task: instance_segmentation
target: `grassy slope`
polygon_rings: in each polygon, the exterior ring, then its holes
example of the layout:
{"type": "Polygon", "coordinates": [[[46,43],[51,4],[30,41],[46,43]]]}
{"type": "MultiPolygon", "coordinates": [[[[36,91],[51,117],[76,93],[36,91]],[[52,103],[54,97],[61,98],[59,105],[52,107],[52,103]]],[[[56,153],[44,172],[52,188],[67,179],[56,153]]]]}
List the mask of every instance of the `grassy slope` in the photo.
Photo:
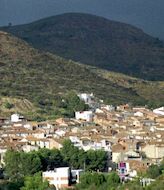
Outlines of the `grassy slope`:
{"type": "MultiPolygon", "coordinates": [[[[0,83],[0,93],[1,97],[14,97],[20,99],[26,98],[31,102],[33,102],[33,106],[29,107],[28,112],[36,112],[39,114],[48,115],[48,114],[52,115],[55,114],[54,110],[56,109],[54,106],[57,98],[66,92],[73,89],[79,92],[93,92],[99,97],[107,100],[108,102],[118,104],[127,102],[138,103],[146,103],[145,99],[148,98],[143,95],[139,95],[138,91],[132,86],[128,89],[126,83],[130,78],[125,76],[124,85],[120,80],[122,75],[118,75],[120,79],[117,82],[117,73],[116,75],[112,73],[104,71],[101,74],[101,70],[94,70],[89,67],[71,61],[67,61],[61,58],[56,56],[49,53],[44,53],[37,50],[28,45],[27,43],[13,36],[3,32],[0,32],[0,74],[1,78],[0,83]],[[45,111],[43,113],[38,106],[38,102],[41,100],[47,100],[49,103],[49,105],[41,108],[45,111]],[[114,75],[111,78],[110,75],[114,75]]],[[[155,102],[158,104],[160,104],[159,98],[156,97],[155,102]]],[[[158,96],[164,101],[160,90],[158,96]]],[[[136,80],[136,83],[140,84],[140,80],[133,79],[131,80],[136,80]]],[[[149,82],[142,82],[147,84],[149,90],[149,82]]],[[[153,100],[150,96],[149,101],[153,100]]],[[[158,83],[155,83],[158,88],[158,83]]]]}
{"type": "Polygon", "coordinates": [[[12,114],[13,113],[21,113],[27,115],[29,115],[29,112],[35,112],[37,109],[31,102],[26,99],[19,98],[18,100],[18,98],[6,97],[1,97],[0,100],[0,116],[5,116],[3,117],[7,116],[6,117],[12,114]],[[13,107],[9,109],[7,108],[6,107],[6,103],[12,104],[13,106],[13,107]]]}
{"type": "Polygon", "coordinates": [[[94,66],[112,71],[119,72],[144,79],[153,80],[164,80],[164,45],[161,41],[146,34],[141,30],[129,25],[122,23],[111,21],[94,15],[75,13],[68,13],[70,14],[65,14],[47,18],[25,25],[3,28],[3,30],[10,32],[32,44],[36,48],[54,53],[60,56],[94,66]]]}
{"type": "Polygon", "coordinates": [[[155,81],[157,82],[152,81],[148,81],[131,77],[123,74],[112,72],[108,72],[110,71],[90,67],[91,70],[100,76],[110,81],[111,82],[115,83],[118,85],[128,89],[132,89],[141,97],[149,102],[152,106],[156,104],[156,106],[159,105],[159,106],[164,104],[164,82],[160,81],[155,81]]]}

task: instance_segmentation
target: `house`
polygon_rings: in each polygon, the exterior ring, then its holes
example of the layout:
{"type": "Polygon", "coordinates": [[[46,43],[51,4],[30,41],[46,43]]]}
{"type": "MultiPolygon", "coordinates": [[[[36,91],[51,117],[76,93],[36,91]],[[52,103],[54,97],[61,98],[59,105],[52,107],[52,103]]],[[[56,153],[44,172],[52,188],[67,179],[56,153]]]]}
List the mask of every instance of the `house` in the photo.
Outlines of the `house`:
{"type": "Polygon", "coordinates": [[[159,126],[161,125],[158,126],[157,124],[155,127],[154,125],[154,129],[158,131],[164,131],[164,125],[159,126]]]}
{"type": "Polygon", "coordinates": [[[82,94],[78,94],[78,97],[82,100],[87,104],[88,104],[92,103],[92,100],[94,96],[93,97],[93,93],[89,94],[85,93],[80,93],[82,94]]]}
{"type": "Polygon", "coordinates": [[[38,126],[37,122],[29,122],[27,123],[26,123],[22,126],[25,128],[31,130],[35,130],[39,127],[38,126]]]}
{"type": "MultiPolygon", "coordinates": [[[[60,140],[52,138],[37,138],[33,136],[29,136],[27,137],[26,138],[26,139],[31,146],[36,146],[40,148],[46,148],[51,149],[55,148],[60,149],[62,148],[62,143],[59,142],[60,140]]],[[[33,147],[28,147],[31,148],[33,147]]]]}
{"type": "Polygon", "coordinates": [[[155,114],[164,116],[164,106],[159,108],[153,110],[153,111],[155,114]]]}
{"type": "Polygon", "coordinates": [[[39,147],[38,146],[34,146],[26,144],[27,145],[23,145],[22,148],[22,149],[24,152],[37,151],[39,150],[39,147]]]}
{"type": "Polygon", "coordinates": [[[127,152],[126,147],[121,144],[117,143],[119,144],[114,144],[112,147],[112,162],[118,163],[119,162],[125,160],[126,155],[124,154],[127,152]]]}
{"type": "Polygon", "coordinates": [[[42,129],[38,129],[34,131],[33,131],[32,135],[37,138],[46,138],[46,131],[42,129]]]}
{"type": "Polygon", "coordinates": [[[66,132],[65,130],[61,129],[57,129],[55,132],[55,134],[59,136],[60,137],[61,137],[65,136],[66,132]]]}
{"type": "Polygon", "coordinates": [[[69,118],[59,118],[54,121],[56,122],[58,126],[63,127],[68,127],[68,124],[70,120],[69,118]]]}
{"type": "Polygon", "coordinates": [[[43,180],[47,180],[48,181],[50,185],[54,185],[55,186],[57,190],[64,188],[69,188],[70,184],[71,184],[70,182],[71,178],[70,180],[71,175],[70,168],[68,167],[63,167],[59,168],[55,168],[53,171],[49,171],[43,172],[43,180]]]}
{"type": "Polygon", "coordinates": [[[142,112],[138,111],[134,113],[134,116],[139,117],[143,117],[144,115],[142,112]]]}
{"type": "Polygon", "coordinates": [[[83,111],[81,112],[75,112],[75,118],[78,120],[84,120],[90,122],[93,120],[93,112],[91,111],[83,111]]]}
{"type": "Polygon", "coordinates": [[[12,123],[17,122],[21,122],[25,119],[24,116],[23,116],[19,114],[12,114],[11,117],[11,122],[14,122],[12,123]]]}
{"type": "Polygon", "coordinates": [[[157,160],[155,161],[163,159],[164,155],[164,142],[153,142],[148,144],[146,144],[143,148],[142,146],[142,151],[145,152],[146,156],[151,159],[153,160],[157,160]]]}
{"type": "Polygon", "coordinates": [[[109,112],[114,111],[115,111],[115,107],[112,105],[105,105],[100,108],[103,109],[107,111],[111,111],[109,112]]]}
{"type": "Polygon", "coordinates": [[[74,184],[79,182],[79,180],[80,176],[83,171],[84,170],[72,170],[68,167],[61,167],[59,168],[55,168],[54,170],[50,171],[43,172],[43,180],[48,180],[49,184],[55,186],[57,190],[58,190],[71,187],[71,184],[74,184]]]}
{"type": "Polygon", "coordinates": [[[164,116],[157,116],[159,117],[155,118],[155,120],[158,124],[159,123],[163,125],[164,123],[164,116]]]}

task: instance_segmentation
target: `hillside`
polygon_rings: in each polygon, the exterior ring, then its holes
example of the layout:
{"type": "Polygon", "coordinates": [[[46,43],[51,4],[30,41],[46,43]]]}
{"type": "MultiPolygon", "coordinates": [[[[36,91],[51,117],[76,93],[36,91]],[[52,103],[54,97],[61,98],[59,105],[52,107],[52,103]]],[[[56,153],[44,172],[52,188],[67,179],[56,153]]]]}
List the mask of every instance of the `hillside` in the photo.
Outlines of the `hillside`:
{"type": "MultiPolygon", "coordinates": [[[[91,68],[72,61],[68,61],[53,54],[41,52],[33,48],[23,41],[5,32],[0,32],[0,74],[1,78],[0,83],[0,98],[4,105],[0,104],[1,108],[9,101],[10,104],[14,103],[13,98],[24,100],[25,98],[29,102],[26,110],[28,115],[30,116],[34,114],[36,117],[41,114],[47,116],[62,114],[63,109],[59,103],[60,98],[64,96],[65,93],[71,90],[74,90],[78,92],[93,92],[97,97],[105,99],[106,102],[116,104],[130,102],[134,104],[147,104],[145,103],[160,105],[164,102],[164,99],[161,85],[157,82],[153,82],[159,91],[154,91],[155,95],[154,98],[145,96],[145,93],[142,93],[147,85],[147,92],[151,86],[152,82],[135,79],[130,80],[134,80],[139,89],[134,88],[133,84],[130,86],[126,85],[130,77],[124,76],[124,78],[119,74],[112,74],[115,76],[109,76],[110,72],[109,72],[91,68]],[[108,77],[105,77],[105,72],[107,72],[108,77]],[[142,84],[142,88],[138,87],[142,84]],[[122,78],[121,82],[118,81],[122,78]]],[[[5,114],[7,111],[14,112],[14,108],[18,107],[15,104],[11,110],[5,110],[5,114]]],[[[3,115],[3,109],[1,109],[1,115],[3,115]]],[[[20,108],[21,101],[19,105],[20,108]]]]}
{"type": "Polygon", "coordinates": [[[150,80],[164,80],[164,43],[157,39],[146,34],[141,30],[130,25],[105,19],[105,18],[87,14],[75,13],[68,13],[36,21],[30,24],[1,28],[25,40],[36,48],[56,54],[65,58],[83,63],[112,71],[119,72],[135,77],[150,80]]]}
{"type": "Polygon", "coordinates": [[[130,77],[126,75],[114,72],[110,72],[106,70],[99,69],[91,67],[90,66],[90,71],[91,69],[93,73],[94,71],[97,75],[102,77],[113,83],[114,83],[124,88],[135,91],[138,95],[148,102],[148,105],[153,107],[163,105],[164,103],[164,82],[158,81],[152,81],[140,80],[136,78],[130,77]],[[157,100],[158,98],[158,102],[157,100]]]}
{"type": "Polygon", "coordinates": [[[13,113],[21,113],[27,115],[28,115],[28,112],[36,112],[37,110],[37,109],[31,102],[26,99],[20,98],[5,97],[1,97],[0,100],[0,116],[6,116],[6,117],[12,114],[13,113]]]}

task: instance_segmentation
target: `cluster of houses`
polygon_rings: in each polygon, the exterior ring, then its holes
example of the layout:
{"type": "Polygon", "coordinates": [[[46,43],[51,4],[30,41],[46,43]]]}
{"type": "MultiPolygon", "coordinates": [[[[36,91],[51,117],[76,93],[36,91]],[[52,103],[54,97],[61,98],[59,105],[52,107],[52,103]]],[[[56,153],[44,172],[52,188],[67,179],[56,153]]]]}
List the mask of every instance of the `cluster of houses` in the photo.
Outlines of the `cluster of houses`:
{"type": "MultiPolygon", "coordinates": [[[[110,169],[110,163],[118,163],[116,164],[124,163],[124,170],[121,168],[122,173],[120,174],[124,177],[128,175],[132,177],[136,176],[138,171],[146,170],[149,165],[153,163],[158,163],[164,158],[164,108],[162,108],[151,110],[145,107],[132,107],[126,104],[115,107],[110,105],[97,104],[94,110],[95,105],[93,102],[93,94],[82,94],[78,96],[92,107],[90,111],[76,112],[75,114],[75,118],[59,118],[53,121],[37,122],[28,121],[22,116],[18,114],[13,114],[10,119],[0,118],[0,164],[3,165],[3,159],[5,152],[9,149],[22,150],[27,152],[41,148],[46,148],[51,149],[55,148],[60,149],[62,148],[62,144],[65,139],[70,139],[75,146],[86,151],[91,149],[94,150],[103,150],[107,152],[109,156],[109,171],[110,169]]],[[[44,174],[47,179],[53,179],[51,172],[44,174]]],[[[52,173],[56,176],[55,172],[52,173]]]]}

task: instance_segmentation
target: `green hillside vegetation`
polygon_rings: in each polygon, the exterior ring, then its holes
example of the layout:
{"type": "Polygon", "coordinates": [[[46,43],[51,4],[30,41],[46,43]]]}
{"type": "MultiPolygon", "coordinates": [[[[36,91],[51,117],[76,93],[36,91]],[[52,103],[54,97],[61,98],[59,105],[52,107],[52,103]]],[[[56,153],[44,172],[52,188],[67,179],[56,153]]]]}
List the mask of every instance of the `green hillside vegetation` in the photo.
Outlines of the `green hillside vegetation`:
{"type": "Polygon", "coordinates": [[[152,81],[148,81],[131,77],[126,75],[114,72],[110,72],[106,70],[98,69],[94,67],[89,67],[90,69],[98,75],[110,81],[111,82],[116,84],[124,88],[130,89],[134,91],[141,97],[143,97],[143,99],[145,99],[149,107],[154,107],[162,105],[164,102],[164,82],[160,81],[155,81],[157,82],[152,81]],[[158,102],[157,100],[158,98],[158,102]]]}
{"type": "Polygon", "coordinates": [[[35,49],[30,46],[25,42],[5,32],[0,32],[0,74],[1,78],[0,83],[0,102],[2,102],[0,106],[1,116],[15,111],[19,113],[20,109],[26,115],[33,119],[49,119],[60,116],[72,116],[74,110],[86,109],[84,103],[80,101],[72,90],[76,92],[92,92],[99,98],[104,99],[106,103],[115,104],[130,103],[142,105],[148,103],[152,103],[156,106],[162,105],[164,101],[162,90],[163,83],[155,82],[154,83],[146,81],[131,78],[117,74],[111,73],[104,71],[92,69],[91,68],[69,60],[69,61],[49,53],[45,53],[35,49]],[[155,92],[157,96],[147,96],[147,94],[151,94],[155,90],[152,90],[152,83],[159,91],[155,92]],[[136,86],[129,81],[135,81],[136,86]],[[76,107],[75,103],[81,106],[76,107]],[[128,82],[131,86],[126,86],[128,82]],[[17,103],[20,98],[19,104],[17,103]]]}
{"type": "Polygon", "coordinates": [[[5,27],[1,29],[11,33],[25,40],[36,48],[56,54],[62,57],[83,63],[112,71],[119,72],[130,75],[134,77],[150,80],[164,80],[164,43],[158,39],[145,34],[142,30],[127,24],[111,21],[104,18],[92,15],[79,13],[68,13],[44,19],[25,25],[5,27]]]}

